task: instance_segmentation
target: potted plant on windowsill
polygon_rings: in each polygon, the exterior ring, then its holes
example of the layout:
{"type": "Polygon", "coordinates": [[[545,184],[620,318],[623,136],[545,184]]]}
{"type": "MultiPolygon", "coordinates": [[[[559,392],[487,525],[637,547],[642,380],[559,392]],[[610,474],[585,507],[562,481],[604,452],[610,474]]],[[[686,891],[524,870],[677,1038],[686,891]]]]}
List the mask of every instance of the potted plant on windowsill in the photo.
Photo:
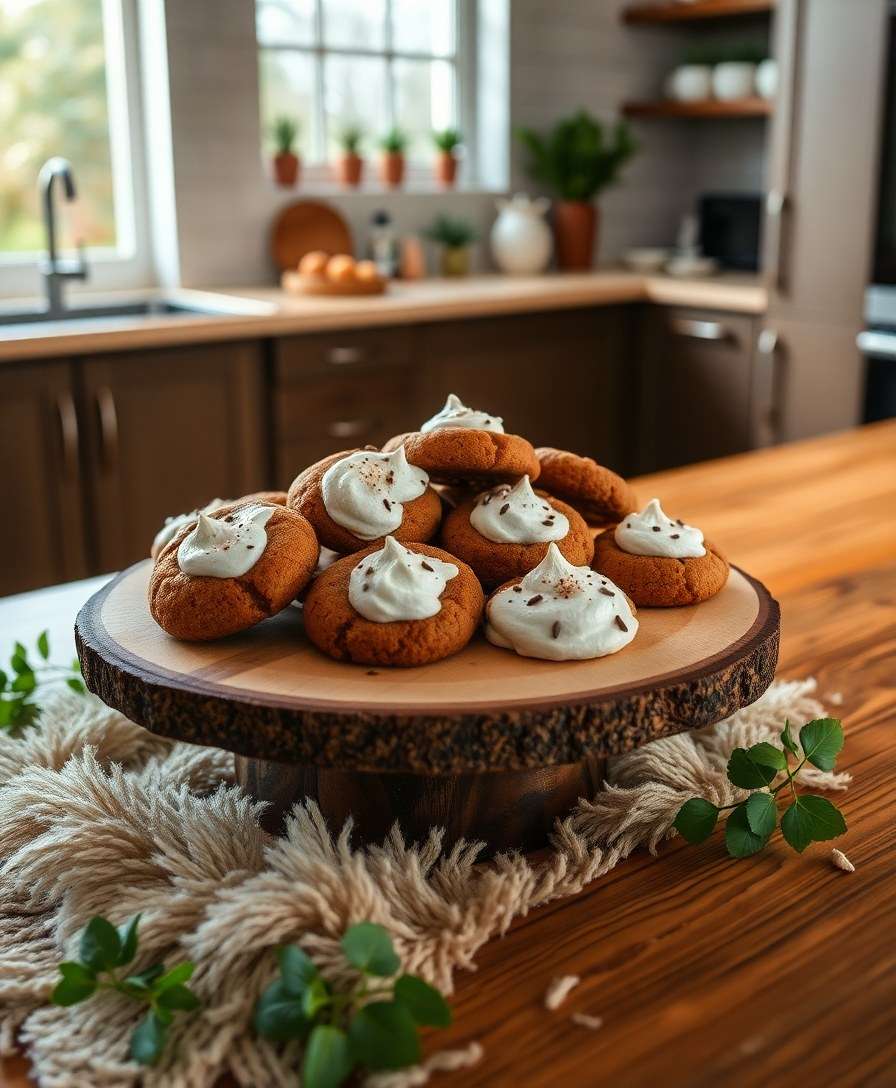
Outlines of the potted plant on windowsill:
{"type": "Polygon", "coordinates": [[[280,187],[291,188],[297,184],[300,172],[300,158],[295,154],[294,149],[299,130],[298,123],[289,117],[281,116],[274,121],[273,128],[273,134],[276,151],[273,160],[273,167],[274,179],[280,187]]]}
{"type": "Polygon", "coordinates": [[[407,134],[401,129],[394,126],[380,141],[381,154],[380,161],[380,179],[386,188],[395,189],[400,187],[404,179],[405,165],[405,152],[408,142],[407,134]]]}
{"type": "Polygon", "coordinates": [[[440,245],[440,273],[444,276],[465,276],[470,272],[470,246],[478,236],[475,227],[467,220],[440,214],[426,233],[428,238],[440,245]]]}
{"type": "Polygon", "coordinates": [[[357,188],[361,183],[364,165],[364,161],[359,152],[363,134],[362,129],[356,125],[347,125],[339,134],[339,143],[342,152],[337,162],[337,176],[340,184],[347,188],[357,188]]]}
{"type": "Polygon", "coordinates": [[[458,167],[458,159],[457,152],[462,143],[462,135],[457,129],[447,128],[443,130],[432,132],[433,140],[437,150],[437,154],[434,165],[435,180],[444,188],[453,188],[456,182],[458,167]]]}
{"type": "Polygon", "coordinates": [[[559,198],[554,201],[554,228],[558,267],[564,271],[591,268],[597,231],[598,211],[594,203],[595,196],[615,181],[621,168],[638,148],[626,124],[619,121],[608,136],[603,125],[583,110],[558,122],[546,138],[529,129],[519,129],[518,136],[530,153],[529,171],[535,179],[554,191],[559,198]]]}

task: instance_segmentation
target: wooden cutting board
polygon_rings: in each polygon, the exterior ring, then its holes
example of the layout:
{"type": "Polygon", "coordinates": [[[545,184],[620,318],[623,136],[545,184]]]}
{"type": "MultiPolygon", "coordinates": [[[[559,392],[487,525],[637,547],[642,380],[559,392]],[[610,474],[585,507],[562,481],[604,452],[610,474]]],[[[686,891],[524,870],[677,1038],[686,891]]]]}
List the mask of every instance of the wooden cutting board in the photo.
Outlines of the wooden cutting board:
{"type": "Polygon", "coordinates": [[[303,255],[316,250],[323,251],[330,255],[343,254],[354,255],[353,239],[349,225],[336,209],[322,202],[304,200],[289,205],[282,210],[273,222],[271,233],[271,251],[274,262],[281,272],[296,268],[303,255]]]}

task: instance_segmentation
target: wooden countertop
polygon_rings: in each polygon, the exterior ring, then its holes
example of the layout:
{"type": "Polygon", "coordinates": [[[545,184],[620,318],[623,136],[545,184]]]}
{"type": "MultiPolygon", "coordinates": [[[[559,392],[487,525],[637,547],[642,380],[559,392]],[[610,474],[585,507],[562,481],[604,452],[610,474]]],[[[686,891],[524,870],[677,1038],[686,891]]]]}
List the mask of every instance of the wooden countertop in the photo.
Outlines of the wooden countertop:
{"type": "MultiPolygon", "coordinates": [[[[659,494],[667,508],[702,526],[737,562],[766,582],[783,607],[780,677],[818,677],[820,694],[841,693],[847,741],[840,765],[856,778],[840,803],[850,828],[842,845],[857,868],[848,876],[830,866],[828,846],[816,844],[799,857],[778,839],[764,853],[746,861],[729,860],[718,832],[704,845],[665,844],[656,859],[640,852],[575,898],[549,905],[516,922],[506,937],[492,941],[477,955],[477,972],[457,975],[454,1027],[431,1038],[433,1048],[479,1039],[486,1053],[479,1067],[432,1083],[474,1086],[641,1085],[769,1087],[794,1079],[816,1085],[891,1085],[896,1077],[896,941],[896,872],[892,812],[896,778],[894,659],[896,642],[896,421],[647,477],[637,483],[643,498],[659,494]],[[583,980],[559,1014],[546,1015],[541,1001],[552,976],[577,973],[583,980]],[[604,1028],[592,1033],[569,1022],[571,1010],[603,1016],[604,1028]]],[[[35,634],[52,616],[54,628],[70,631],[76,607],[95,581],[0,601],[0,653],[12,638],[35,634]]],[[[24,1058],[6,1066],[10,1088],[27,1086],[24,1058]]]]}
{"type": "MultiPolygon", "coordinates": [[[[156,296],[190,304],[242,300],[235,314],[182,314],[157,317],[115,317],[79,322],[75,329],[70,322],[3,326],[0,315],[0,360],[14,360],[203,342],[258,338],[311,332],[642,301],[756,314],[765,312],[768,296],[756,277],[726,275],[710,279],[690,280],[617,271],[600,271],[527,277],[491,275],[392,283],[384,296],[344,298],[294,297],[277,288],[150,291],[118,293],[119,298],[156,296]]],[[[76,299],[78,305],[88,305],[84,295],[76,299]]],[[[103,301],[117,296],[103,294],[103,301]]]]}

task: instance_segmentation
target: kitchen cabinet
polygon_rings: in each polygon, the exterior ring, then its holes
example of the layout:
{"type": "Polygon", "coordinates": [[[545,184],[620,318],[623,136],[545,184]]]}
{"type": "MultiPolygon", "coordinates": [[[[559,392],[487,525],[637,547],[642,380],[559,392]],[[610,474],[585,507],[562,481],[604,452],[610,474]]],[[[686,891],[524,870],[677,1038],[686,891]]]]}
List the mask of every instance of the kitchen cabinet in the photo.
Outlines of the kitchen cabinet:
{"type": "Polygon", "coordinates": [[[507,431],[524,435],[535,445],[552,445],[587,455],[625,472],[630,454],[626,440],[633,408],[628,361],[632,315],[630,307],[610,306],[432,324],[422,330],[422,369],[417,386],[422,402],[417,418],[426,419],[441,407],[448,392],[455,392],[467,404],[501,414],[507,431]]]}
{"type": "Polygon", "coordinates": [[[411,325],[281,338],[273,343],[272,401],[274,474],[277,486],[285,489],[304,467],[337,451],[371,444],[379,446],[396,432],[411,429],[421,410],[417,392],[420,369],[418,330],[411,325]]]}
{"type": "Polygon", "coordinates": [[[650,472],[741,452],[759,443],[756,438],[769,409],[754,360],[756,321],[747,316],[716,311],[674,307],[648,307],[642,315],[637,471],[650,472]]]}
{"type": "Polygon", "coordinates": [[[0,538],[0,596],[41,586],[83,577],[88,574],[80,461],[79,424],[75,400],[72,364],[66,361],[52,361],[23,365],[12,364],[0,367],[0,507],[5,512],[4,528],[0,538]]]}
{"type": "Polygon", "coordinates": [[[78,366],[84,441],[85,476],[92,522],[92,565],[97,572],[118,569],[143,557],[165,516],[188,510],[215,497],[230,498],[262,488],[266,485],[265,427],[261,344],[238,343],[103,355],[85,359],[78,366]]]}
{"type": "Polygon", "coordinates": [[[760,350],[775,371],[773,383],[779,397],[774,438],[784,441],[855,425],[859,420],[864,373],[855,338],[863,323],[863,295],[870,268],[880,116],[884,84],[887,0],[870,0],[848,4],[838,0],[778,0],[775,19],[774,52],[779,64],[779,90],[771,131],[763,262],[770,297],[760,350]]]}

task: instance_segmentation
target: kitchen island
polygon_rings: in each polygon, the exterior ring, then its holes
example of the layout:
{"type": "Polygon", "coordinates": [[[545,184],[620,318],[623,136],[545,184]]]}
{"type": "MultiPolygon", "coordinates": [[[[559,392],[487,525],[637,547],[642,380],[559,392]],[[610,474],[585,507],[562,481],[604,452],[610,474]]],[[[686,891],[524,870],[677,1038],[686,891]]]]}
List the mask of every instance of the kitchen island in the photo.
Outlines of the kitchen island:
{"type": "MultiPolygon", "coordinates": [[[[657,493],[666,508],[699,525],[739,564],[764,581],[782,604],[781,678],[817,677],[819,695],[845,723],[846,745],[838,767],[855,776],[850,790],[838,800],[850,828],[840,845],[857,867],[848,875],[831,866],[829,844],[815,845],[798,857],[777,836],[765,852],[741,862],[728,859],[719,831],[701,847],[670,841],[655,858],[639,852],[578,896],[542,908],[481,949],[475,974],[458,973],[454,1027],[427,1040],[430,1050],[479,1040],[486,1052],[479,1066],[432,1082],[468,1086],[641,1085],[778,1085],[794,1078],[815,1085],[890,1085],[896,1072],[896,943],[896,855],[893,850],[892,796],[896,783],[894,656],[896,649],[896,423],[888,423],[645,477],[636,484],[643,499],[657,493]],[[572,973],[583,979],[559,1013],[546,1014],[542,1001],[551,978],[572,973]],[[572,1010],[600,1016],[604,1026],[594,1033],[569,1021],[572,1010]]],[[[78,604],[97,582],[0,600],[0,651],[6,654],[14,637],[29,641],[43,626],[52,626],[60,655],[78,604]]],[[[29,1084],[24,1056],[6,1064],[7,1083],[16,1088],[29,1084]]]]}

